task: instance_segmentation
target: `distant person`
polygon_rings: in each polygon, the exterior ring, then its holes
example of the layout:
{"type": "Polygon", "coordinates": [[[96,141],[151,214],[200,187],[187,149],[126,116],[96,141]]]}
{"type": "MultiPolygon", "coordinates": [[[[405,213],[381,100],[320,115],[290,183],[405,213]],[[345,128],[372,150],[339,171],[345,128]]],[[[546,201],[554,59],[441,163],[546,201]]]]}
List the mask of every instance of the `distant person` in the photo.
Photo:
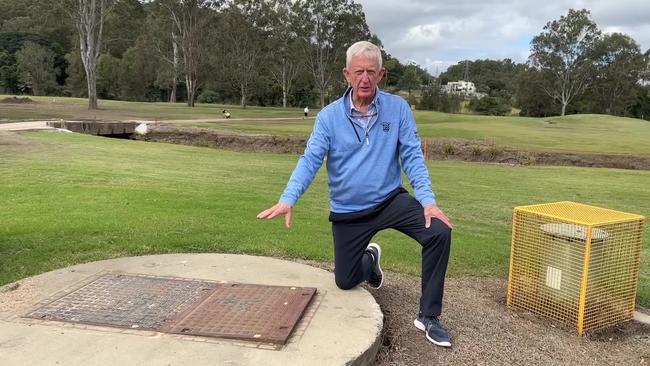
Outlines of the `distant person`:
{"type": "Polygon", "coordinates": [[[309,115],[309,109],[307,105],[304,109],[304,118],[307,118],[309,115]]]}
{"type": "Polygon", "coordinates": [[[271,219],[280,215],[284,216],[285,226],[290,227],[293,207],[309,186],[325,159],[327,168],[330,200],[330,210],[334,247],[334,272],[336,285],[342,289],[351,289],[365,281],[370,288],[379,289],[384,279],[380,264],[381,250],[379,244],[369,242],[381,230],[393,228],[418,241],[422,248],[422,289],[419,310],[413,324],[425,334],[426,339],[439,346],[451,347],[448,332],[440,322],[445,277],[450,250],[452,225],[446,215],[437,207],[413,115],[408,103],[402,98],[379,90],[377,86],[385,73],[379,48],[370,42],[362,41],[354,44],[346,52],[346,65],[342,72],[350,86],[341,98],[328,105],[317,114],[312,133],[278,203],[256,215],[260,219],[271,219]],[[414,189],[415,199],[402,186],[402,169],[414,189]]]}
{"type": "Polygon", "coordinates": [[[225,109],[222,112],[223,117],[226,119],[230,119],[231,115],[230,112],[225,109]]]}

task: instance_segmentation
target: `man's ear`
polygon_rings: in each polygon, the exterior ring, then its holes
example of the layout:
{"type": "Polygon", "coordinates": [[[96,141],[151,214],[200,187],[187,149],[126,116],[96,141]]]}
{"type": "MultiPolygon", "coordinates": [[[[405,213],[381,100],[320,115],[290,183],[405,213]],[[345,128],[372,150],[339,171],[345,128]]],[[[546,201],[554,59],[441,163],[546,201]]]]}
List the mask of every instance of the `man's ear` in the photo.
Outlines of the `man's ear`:
{"type": "Polygon", "coordinates": [[[343,68],[342,71],[342,73],[345,78],[348,85],[348,86],[351,85],[350,78],[349,79],[350,74],[349,70],[347,68],[343,68]]]}

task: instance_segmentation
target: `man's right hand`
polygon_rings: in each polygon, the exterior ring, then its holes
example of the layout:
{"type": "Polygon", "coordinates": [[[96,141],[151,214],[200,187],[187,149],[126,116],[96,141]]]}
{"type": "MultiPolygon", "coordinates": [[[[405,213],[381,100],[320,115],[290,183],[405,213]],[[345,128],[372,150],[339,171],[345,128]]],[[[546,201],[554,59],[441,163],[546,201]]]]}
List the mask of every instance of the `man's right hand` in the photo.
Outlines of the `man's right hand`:
{"type": "Polygon", "coordinates": [[[279,203],[261,212],[257,216],[258,219],[271,219],[279,215],[284,215],[285,219],[285,225],[288,229],[290,227],[292,212],[292,206],[286,203],[279,203]]]}

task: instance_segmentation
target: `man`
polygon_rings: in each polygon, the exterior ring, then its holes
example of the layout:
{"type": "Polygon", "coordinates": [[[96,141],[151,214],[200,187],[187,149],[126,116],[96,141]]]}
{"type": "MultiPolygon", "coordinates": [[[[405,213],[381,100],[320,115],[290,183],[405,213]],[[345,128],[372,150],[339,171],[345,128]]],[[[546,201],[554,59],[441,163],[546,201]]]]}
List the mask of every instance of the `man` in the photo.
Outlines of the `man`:
{"type": "Polygon", "coordinates": [[[303,111],[304,115],[304,118],[307,118],[309,114],[309,110],[308,106],[306,106],[303,111]]]}
{"type": "Polygon", "coordinates": [[[408,104],[400,97],[380,91],[377,85],[384,75],[380,50],[371,43],[363,41],[354,44],[347,50],[346,66],[342,71],[350,87],[342,97],[318,112],[310,139],[278,203],[257,215],[261,219],[270,219],[280,215],[285,216],[285,226],[290,227],[293,206],[309,186],[326,156],[331,210],[329,219],[332,223],[335,254],[335,282],[340,289],[351,289],[366,280],[370,288],[379,289],[383,282],[383,273],[380,265],[381,250],[378,244],[370,243],[371,238],[380,230],[392,228],[404,233],[422,245],[422,291],[419,313],[414,323],[417,328],[424,331],[427,339],[437,345],[447,347],[451,345],[447,330],[441,324],[438,318],[441,313],[445,274],[449,255],[451,236],[451,224],[445,214],[437,207],[422,153],[414,119],[408,104]],[[414,189],[415,198],[409,195],[402,187],[400,164],[414,189]]]}

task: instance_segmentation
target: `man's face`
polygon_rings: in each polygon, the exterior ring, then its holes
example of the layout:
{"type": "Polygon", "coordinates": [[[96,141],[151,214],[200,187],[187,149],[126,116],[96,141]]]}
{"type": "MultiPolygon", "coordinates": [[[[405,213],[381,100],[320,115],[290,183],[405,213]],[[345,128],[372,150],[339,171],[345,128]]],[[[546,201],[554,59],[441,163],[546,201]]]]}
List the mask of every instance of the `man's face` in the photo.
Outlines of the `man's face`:
{"type": "Polygon", "coordinates": [[[377,85],[384,75],[385,70],[379,67],[376,58],[374,58],[362,55],[352,57],[349,66],[343,69],[343,73],[349,85],[352,87],[355,98],[366,99],[370,99],[374,97],[375,90],[377,85]]]}

